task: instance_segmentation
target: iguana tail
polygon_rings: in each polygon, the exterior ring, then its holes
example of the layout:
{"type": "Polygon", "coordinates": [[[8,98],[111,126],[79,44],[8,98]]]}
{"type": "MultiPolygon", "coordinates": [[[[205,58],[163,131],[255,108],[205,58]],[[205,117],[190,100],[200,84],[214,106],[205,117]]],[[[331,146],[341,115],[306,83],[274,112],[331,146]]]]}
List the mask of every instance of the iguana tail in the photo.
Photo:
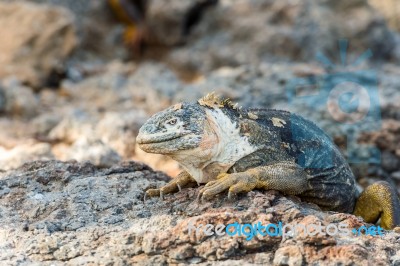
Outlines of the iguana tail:
{"type": "Polygon", "coordinates": [[[392,229],[400,225],[400,201],[396,191],[388,182],[383,181],[379,181],[369,186],[362,192],[357,201],[355,206],[354,215],[362,217],[366,222],[370,223],[374,223],[381,219],[380,224],[382,228],[387,229],[392,229]]]}

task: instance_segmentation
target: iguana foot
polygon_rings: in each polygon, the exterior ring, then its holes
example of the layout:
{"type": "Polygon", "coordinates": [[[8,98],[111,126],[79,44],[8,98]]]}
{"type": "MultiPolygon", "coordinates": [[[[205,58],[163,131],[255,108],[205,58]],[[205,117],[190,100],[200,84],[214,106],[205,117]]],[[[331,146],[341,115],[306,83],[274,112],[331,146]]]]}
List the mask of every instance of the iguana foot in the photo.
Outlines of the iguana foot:
{"type": "Polygon", "coordinates": [[[196,185],[197,184],[196,182],[187,172],[183,171],[176,177],[164,186],[160,188],[156,189],[148,189],[145,193],[144,197],[144,201],[149,197],[154,197],[159,196],[163,201],[163,196],[166,194],[173,193],[179,191],[181,191],[183,187],[192,187],[196,185]]]}
{"type": "Polygon", "coordinates": [[[392,229],[400,225],[400,202],[396,192],[394,188],[384,181],[380,181],[373,184],[367,187],[361,194],[358,199],[356,203],[355,209],[353,214],[357,216],[361,216],[365,222],[369,223],[373,223],[377,222],[380,217],[380,226],[385,229],[392,229]]]}
{"type": "Polygon", "coordinates": [[[254,189],[258,183],[258,179],[254,176],[247,172],[242,172],[240,173],[233,173],[231,174],[223,173],[218,176],[216,180],[211,181],[206,184],[204,188],[200,190],[198,198],[202,200],[207,200],[220,193],[225,190],[229,189],[228,195],[228,199],[232,199],[236,194],[243,192],[248,192],[254,189]]]}

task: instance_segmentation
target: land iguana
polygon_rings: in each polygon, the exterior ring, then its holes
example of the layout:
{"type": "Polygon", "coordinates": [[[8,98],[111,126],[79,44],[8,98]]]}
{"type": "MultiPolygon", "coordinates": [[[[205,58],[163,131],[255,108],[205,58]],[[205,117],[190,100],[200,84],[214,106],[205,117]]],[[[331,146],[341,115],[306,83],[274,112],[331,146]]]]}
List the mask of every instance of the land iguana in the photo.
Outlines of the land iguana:
{"type": "Polygon", "coordinates": [[[396,191],[387,182],[381,181],[368,186],[361,194],[357,191],[355,179],[349,165],[337,147],[324,131],[311,122],[298,115],[284,111],[268,109],[239,109],[228,100],[222,100],[214,94],[210,94],[194,103],[182,102],[154,115],[140,128],[137,140],[140,148],[147,152],[167,155],[180,163],[184,170],[175,178],[162,188],[146,190],[146,196],[152,197],[180,191],[184,187],[188,187],[205,183],[199,195],[203,199],[208,199],[228,189],[228,199],[239,193],[248,192],[254,189],[277,190],[287,194],[296,195],[302,199],[316,204],[324,210],[352,213],[363,218],[367,223],[375,223],[381,218],[380,225],[387,230],[400,225],[400,203],[396,191]]]}

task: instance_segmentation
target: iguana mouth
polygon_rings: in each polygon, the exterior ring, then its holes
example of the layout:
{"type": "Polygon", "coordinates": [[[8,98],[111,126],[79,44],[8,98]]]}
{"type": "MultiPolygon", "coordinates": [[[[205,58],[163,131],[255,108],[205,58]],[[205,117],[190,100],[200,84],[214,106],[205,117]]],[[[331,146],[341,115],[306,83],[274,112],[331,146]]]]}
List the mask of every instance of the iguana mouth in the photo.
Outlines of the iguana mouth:
{"type": "Polygon", "coordinates": [[[153,144],[165,142],[180,138],[188,134],[189,133],[180,133],[175,132],[166,134],[158,133],[145,135],[139,133],[136,140],[138,144],[153,144]]]}

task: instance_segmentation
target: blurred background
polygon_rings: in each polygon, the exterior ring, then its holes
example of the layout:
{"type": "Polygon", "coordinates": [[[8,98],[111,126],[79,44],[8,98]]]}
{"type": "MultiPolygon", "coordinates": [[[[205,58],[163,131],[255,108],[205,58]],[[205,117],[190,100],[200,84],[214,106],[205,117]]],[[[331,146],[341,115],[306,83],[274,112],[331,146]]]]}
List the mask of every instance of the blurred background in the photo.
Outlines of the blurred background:
{"type": "MultiPolygon", "coordinates": [[[[174,0],[165,1],[127,0],[50,0],[12,1],[0,0],[0,170],[5,171],[16,168],[28,161],[42,159],[90,161],[103,168],[122,160],[140,160],[173,176],[179,171],[177,163],[161,156],[145,154],[136,147],[135,137],[141,125],[152,114],[180,101],[194,101],[212,90],[244,106],[287,109],[311,119],[328,132],[350,160],[361,186],[383,179],[400,186],[400,0],[198,0],[194,1],[174,0]],[[378,104],[372,117],[367,115],[357,123],[347,123],[332,115],[336,108],[329,108],[327,101],[305,104],[297,99],[302,97],[290,93],[300,86],[307,95],[326,87],[331,88],[349,80],[362,88],[367,86],[368,100],[378,104]],[[377,161],[368,160],[376,155],[376,151],[356,149],[363,145],[377,148],[379,152],[377,161]]],[[[347,99],[350,103],[361,99],[354,95],[347,99]]]]}

